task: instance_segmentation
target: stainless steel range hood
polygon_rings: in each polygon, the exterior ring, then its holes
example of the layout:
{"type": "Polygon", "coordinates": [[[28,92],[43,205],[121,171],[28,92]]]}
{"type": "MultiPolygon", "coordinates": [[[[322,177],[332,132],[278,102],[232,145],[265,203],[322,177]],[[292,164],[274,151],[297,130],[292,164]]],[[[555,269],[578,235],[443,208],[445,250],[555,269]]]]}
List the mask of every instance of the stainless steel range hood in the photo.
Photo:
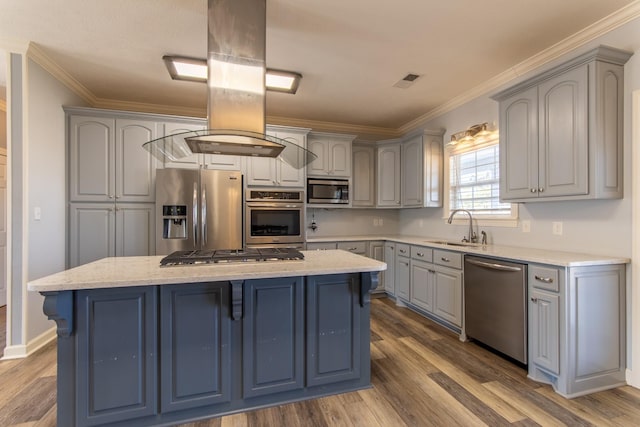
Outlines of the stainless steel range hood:
{"type": "Polygon", "coordinates": [[[314,154],[293,142],[265,134],[265,112],[266,0],[208,0],[208,53],[207,57],[208,73],[208,129],[171,135],[148,142],[142,146],[160,159],[173,161],[196,153],[271,157],[278,157],[294,167],[301,168],[316,158],[314,154]]]}

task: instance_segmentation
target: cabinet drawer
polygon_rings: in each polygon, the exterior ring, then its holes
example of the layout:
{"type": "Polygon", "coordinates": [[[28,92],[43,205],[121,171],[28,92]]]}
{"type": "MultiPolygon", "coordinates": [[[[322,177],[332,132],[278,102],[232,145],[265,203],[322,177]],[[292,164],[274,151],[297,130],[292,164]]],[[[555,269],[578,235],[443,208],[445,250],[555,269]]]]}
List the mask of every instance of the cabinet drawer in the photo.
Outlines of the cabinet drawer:
{"type": "Polygon", "coordinates": [[[399,244],[396,244],[396,251],[398,256],[409,257],[410,257],[410,245],[397,243],[399,244]]]}
{"type": "Polygon", "coordinates": [[[534,288],[542,289],[557,292],[559,292],[559,273],[558,269],[531,265],[529,267],[529,280],[534,288]]]}
{"type": "Polygon", "coordinates": [[[433,249],[419,246],[411,246],[411,258],[424,261],[431,262],[433,258],[433,249]]]}
{"type": "Polygon", "coordinates": [[[366,241],[352,241],[350,242],[338,242],[337,249],[340,249],[358,254],[366,255],[366,241]]]}
{"type": "Polygon", "coordinates": [[[458,269],[462,269],[462,254],[460,253],[441,250],[434,249],[433,254],[433,262],[436,264],[458,269]]]}

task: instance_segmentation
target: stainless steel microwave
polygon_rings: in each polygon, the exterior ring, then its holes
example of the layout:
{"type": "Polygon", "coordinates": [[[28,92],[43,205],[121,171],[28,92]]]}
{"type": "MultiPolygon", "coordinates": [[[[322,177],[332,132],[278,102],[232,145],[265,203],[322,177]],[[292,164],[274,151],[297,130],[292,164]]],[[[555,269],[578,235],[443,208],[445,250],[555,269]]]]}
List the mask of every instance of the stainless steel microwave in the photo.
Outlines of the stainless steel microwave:
{"type": "Polygon", "coordinates": [[[308,178],[307,183],[307,200],[308,204],[349,204],[349,180],[345,179],[334,179],[308,178]]]}

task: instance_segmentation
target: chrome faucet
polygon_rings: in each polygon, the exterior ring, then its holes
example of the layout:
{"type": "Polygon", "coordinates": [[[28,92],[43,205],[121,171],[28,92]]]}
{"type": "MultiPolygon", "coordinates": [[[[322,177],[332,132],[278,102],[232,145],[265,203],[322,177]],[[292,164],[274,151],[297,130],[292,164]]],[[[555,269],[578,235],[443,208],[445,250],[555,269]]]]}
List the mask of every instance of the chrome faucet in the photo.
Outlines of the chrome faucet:
{"type": "Polygon", "coordinates": [[[473,229],[473,218],[471,212],[467,210],[463,209],[454,209],[451,213],[447,221],[451,225],[453,218],[456,213],[460,212],[468,214],[469,218],[469,223],[468,240],[465,236],[462,241],[464,242],[477,243],[477,236],[473,229]]]}

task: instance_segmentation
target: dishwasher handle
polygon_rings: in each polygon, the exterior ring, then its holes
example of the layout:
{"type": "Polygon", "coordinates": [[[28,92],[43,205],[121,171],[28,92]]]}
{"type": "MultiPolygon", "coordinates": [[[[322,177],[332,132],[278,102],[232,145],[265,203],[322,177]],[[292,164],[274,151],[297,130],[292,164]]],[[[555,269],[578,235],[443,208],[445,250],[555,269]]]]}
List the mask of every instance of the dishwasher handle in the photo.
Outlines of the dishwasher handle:
{"type": "Polygon", "coordinates": [[[467,257],[466,262],[474,265],[494,270],[516,272],[523,271],[520,267],[509,266],[496,263],[485,262],[473,259],[468,259],[467,257]]]}

